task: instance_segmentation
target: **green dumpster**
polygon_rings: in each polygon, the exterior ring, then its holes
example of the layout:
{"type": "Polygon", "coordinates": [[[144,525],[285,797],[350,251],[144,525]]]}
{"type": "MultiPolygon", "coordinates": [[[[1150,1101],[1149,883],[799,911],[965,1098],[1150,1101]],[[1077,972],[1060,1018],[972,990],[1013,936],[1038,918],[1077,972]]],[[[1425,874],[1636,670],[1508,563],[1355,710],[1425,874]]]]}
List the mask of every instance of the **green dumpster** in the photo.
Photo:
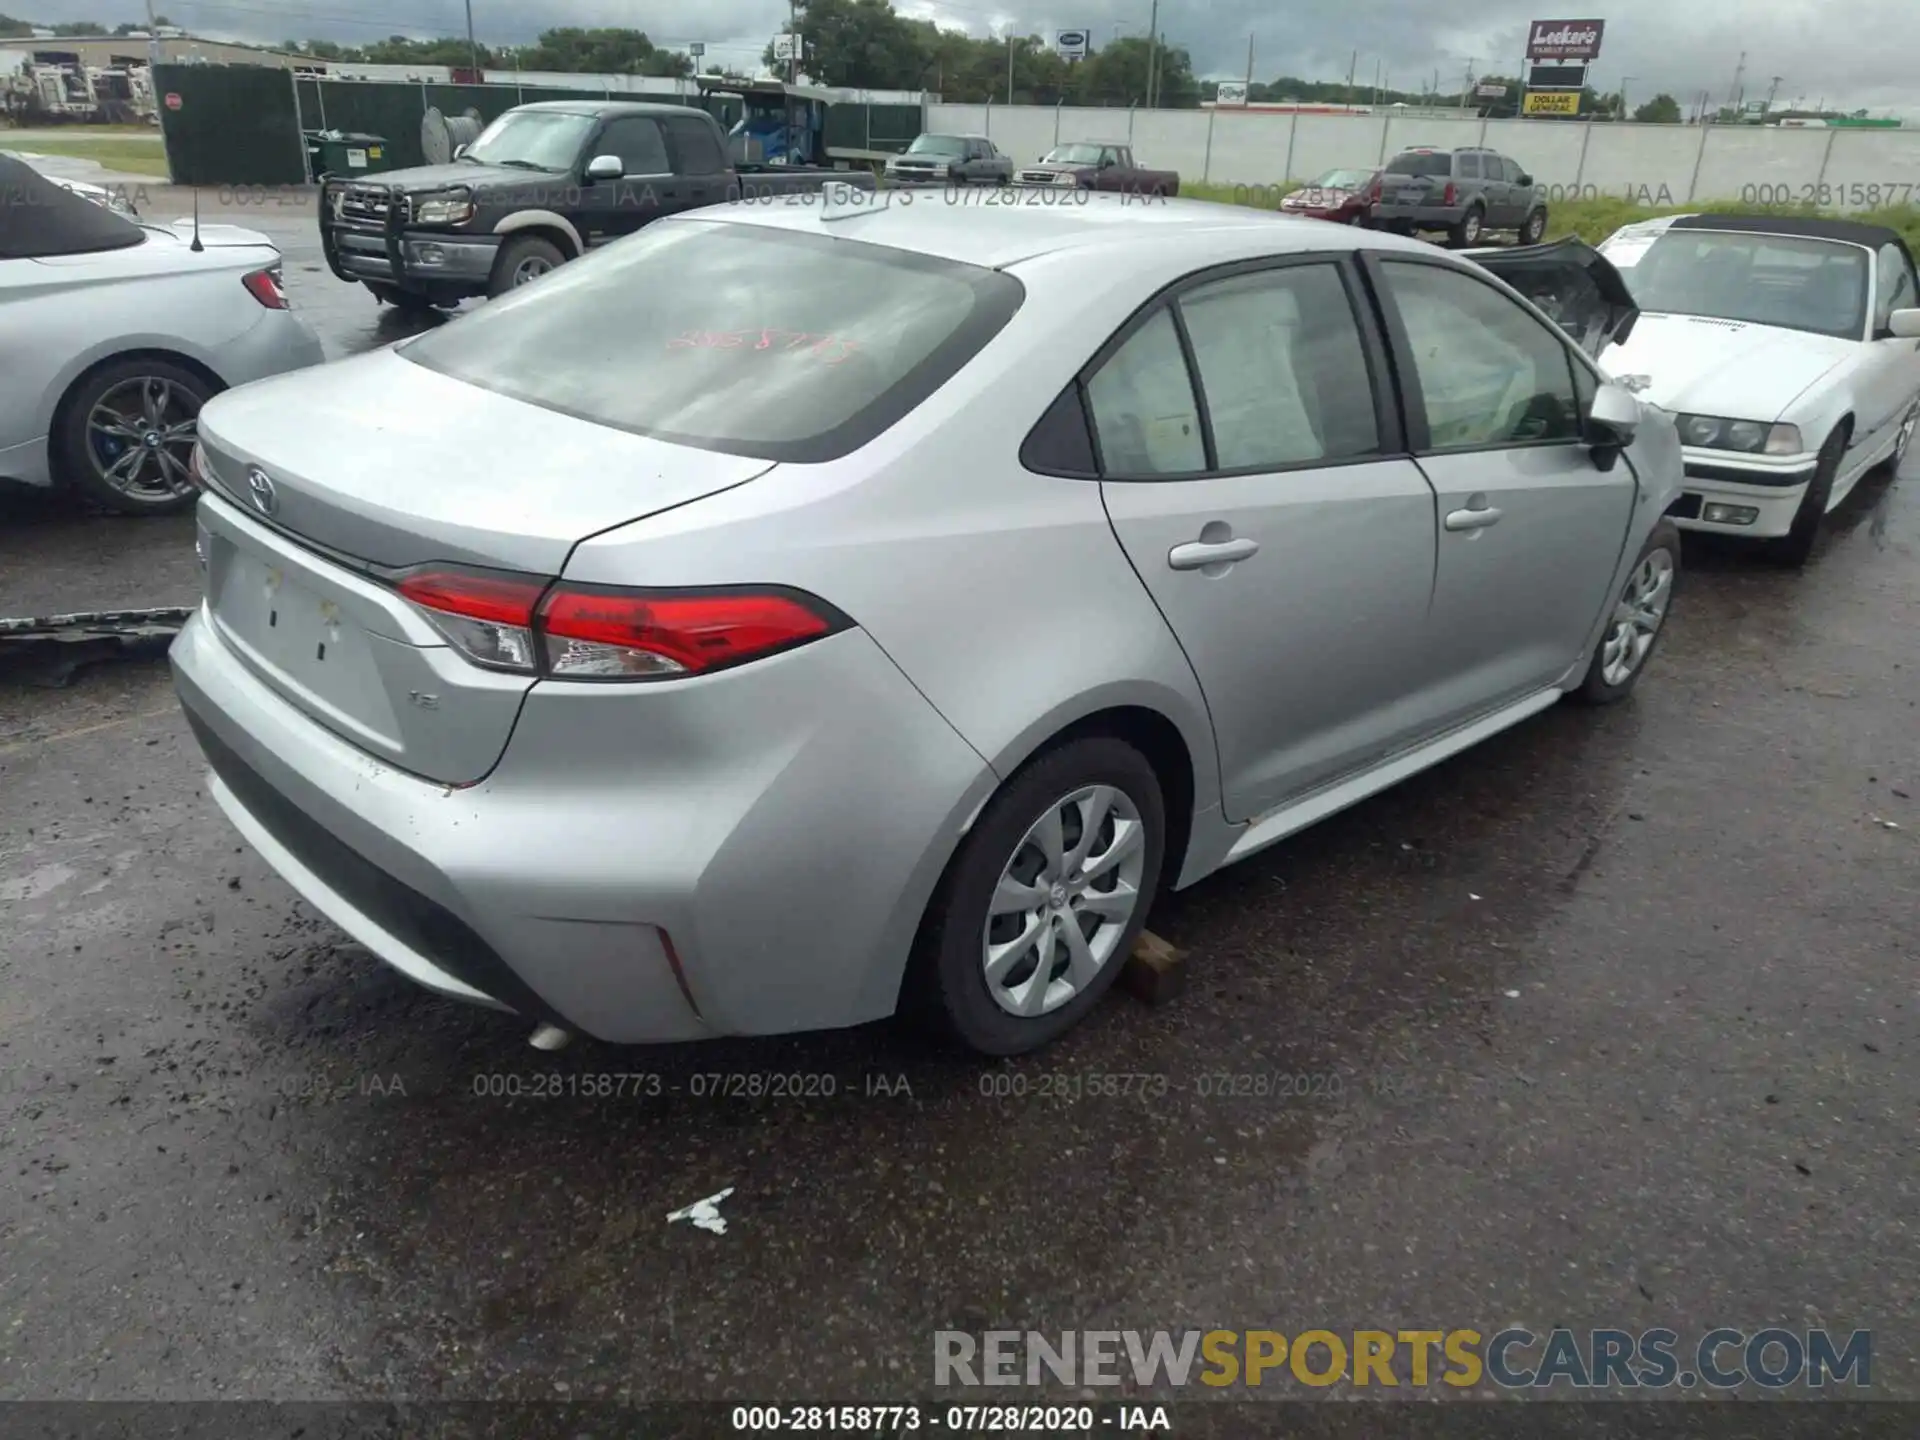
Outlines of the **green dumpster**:
{"type": "Polygon", "coordinates": [[[365,133],[329,130],[306,132],[314,177],[350,178],[354,176],[375,173],[392,168],[392,150],[384,137],[365,133]]]}

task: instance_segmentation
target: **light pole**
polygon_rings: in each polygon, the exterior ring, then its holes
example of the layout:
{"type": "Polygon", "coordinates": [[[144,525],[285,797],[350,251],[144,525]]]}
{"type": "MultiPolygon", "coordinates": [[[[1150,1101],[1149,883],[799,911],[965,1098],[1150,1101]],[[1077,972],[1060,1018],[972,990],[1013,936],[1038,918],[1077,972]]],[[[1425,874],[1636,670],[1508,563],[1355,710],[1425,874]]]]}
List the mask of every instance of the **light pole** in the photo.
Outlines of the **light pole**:
{"type": "Polygon", "coordinates": [[[1149,109],[1154,107],[1158,77],[1157,70],[1157,20],[1158,0],[1152,0],[1150,12],[1149,51],[1146,92],[1146,104],[1149,109]]]}
{"type": "Polygon", "coordinates": [[[475,82],[480,80],[480,63],[474,30],[472,8],[472,0],[466,0],[465,6],[467,34],[470,51],[470,63],[475,73],[475,82]]]}
{"type": "Polygon", "coordinates": [[[1630,75],[1622,75],[1618,92],[1619,100],[1619,119],[1624,122],[1629,116],[1627,105],[1627,83],[1638,78],[1630,75]]]}

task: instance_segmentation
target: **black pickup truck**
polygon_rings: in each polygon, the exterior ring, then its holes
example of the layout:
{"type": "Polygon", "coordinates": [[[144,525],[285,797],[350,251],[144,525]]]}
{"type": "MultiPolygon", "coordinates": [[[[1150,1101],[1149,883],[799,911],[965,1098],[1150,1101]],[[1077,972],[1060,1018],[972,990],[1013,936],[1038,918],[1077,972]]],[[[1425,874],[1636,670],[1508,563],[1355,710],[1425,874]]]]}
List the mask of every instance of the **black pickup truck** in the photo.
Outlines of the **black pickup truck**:
{"type": "Polygon", "coordinates": [[[453,304],[468,296],[498,296],[597,246],[630,233],[656,218],[705,206],[740,201],[768,203],[790,194],[819,191],[830,180],[872,190],[875,177],[863,170],[769,166],[754,168],[729,164],[726,135],[707,111],[673,104],[558,101],[521,105],[501,115],[450,163],[395,171],[359,180],[329,177],[322,181],[319,218],[323,254],[336,277],[366,284],[377,299],[406,309],[453,304]]]}

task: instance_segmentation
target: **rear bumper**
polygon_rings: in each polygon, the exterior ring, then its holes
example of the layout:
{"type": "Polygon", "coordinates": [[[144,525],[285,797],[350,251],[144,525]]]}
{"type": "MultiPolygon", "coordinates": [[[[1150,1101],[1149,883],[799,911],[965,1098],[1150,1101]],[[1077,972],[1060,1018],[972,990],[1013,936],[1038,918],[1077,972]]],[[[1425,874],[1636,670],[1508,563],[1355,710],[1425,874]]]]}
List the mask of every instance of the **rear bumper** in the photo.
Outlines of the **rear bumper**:
{"type": "Polygon", "coordinates": [[[223,344],[217,357],[222,380],[230,387],[323,363],[326,355],[314,328],[296,311],[262,311],[260,320],[242,336],[223,344]]]}
{"type": "Polygon", "coordinates": [[[533,688],[501,762],[484,781],[460,789],[432,783],[383,764],[315,724],[256,678],[200,613],[183,630],[171,650],[176,689],[210,765],[212,794],[248,840],[309,903],[409,978],[443,994],[497,1006],[614,1042],[646,1042],[837,1027],[883,1017],[894,1009],[912,935],[966,818],[993,786],[990,772],[862,631],[850,631],[728,674],[634,690],[543,682],[533,688]]]}
{"type": "Polygon", "coordinates": [[[1372,205],[1372,217],[1376,224],[1394,224],[1411,225],[1417,228],[1449,228],[1463,219],[1469,209],[1466,204],[1450,206],[1405,204],[1382,201],[1372,205]]]}

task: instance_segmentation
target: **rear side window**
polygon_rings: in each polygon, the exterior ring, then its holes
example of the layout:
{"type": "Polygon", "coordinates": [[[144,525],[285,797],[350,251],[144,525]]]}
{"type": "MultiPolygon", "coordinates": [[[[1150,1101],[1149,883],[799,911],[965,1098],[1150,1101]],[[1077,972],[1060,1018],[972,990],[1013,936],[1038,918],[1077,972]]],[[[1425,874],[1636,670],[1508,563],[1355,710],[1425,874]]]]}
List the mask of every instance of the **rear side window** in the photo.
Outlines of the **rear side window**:
{"type": "MultiPolygon", "coordinates": [[[[1463,154],[1458,157],[1458,174],[1461,178],[1482,179],[1481,158],[1477,155],[1463,154]]],[[[1493,164],[1493,173],[1489,178],[1500,179],[1498,163],[1496,160],[1493,164]]]]}
{"type": "Polygon", "coordinates": [[[1353,312],[1337,270],[1333,264],[1310,264],[1245,274],[1198,287],[1178,299],[1195,357],[1220,470],[1274,468],[1372,453],[1378,446],[1377,422],[1368,372],[1353,312]]]}
{"type": "Polygon", "coordinates": [[[681,444],[775,461],[814,462],[832,459],[867,443],[939,388],[1005,326],[1024,298],[1019,281],[998,272],[843,238],[742,224],[677,218],[661,221],[561,268],[538,282],[397,347],[405,359],[458,380],[584,420],[681,444]]]}
{"type": "Polygon", "coordinates": [[[1395,157],[1385,168],[1388,174],[1407,176],[1446,177],[1452,173],[1452,157],[1445,153],[1407,153],[1395,157]]]}
{"type": "Polygon", "coordinates": [[[1098,439],[1103,472],[1108,475],[1145,477],[1200,473],[1207,468],[1203,435],[1188,369],[1171,312],[1163,307],[1120,346],[1088,384],[1088,396],[1098,439]]]}
{"type": "Polygon", "coordinates": [[[723,172],[727,167],[719,142],[710,125],[698,119],[674,117],[667,120],[665,124],[675,155],[675,172],[684,175],[708,176],[723,172]]]}

